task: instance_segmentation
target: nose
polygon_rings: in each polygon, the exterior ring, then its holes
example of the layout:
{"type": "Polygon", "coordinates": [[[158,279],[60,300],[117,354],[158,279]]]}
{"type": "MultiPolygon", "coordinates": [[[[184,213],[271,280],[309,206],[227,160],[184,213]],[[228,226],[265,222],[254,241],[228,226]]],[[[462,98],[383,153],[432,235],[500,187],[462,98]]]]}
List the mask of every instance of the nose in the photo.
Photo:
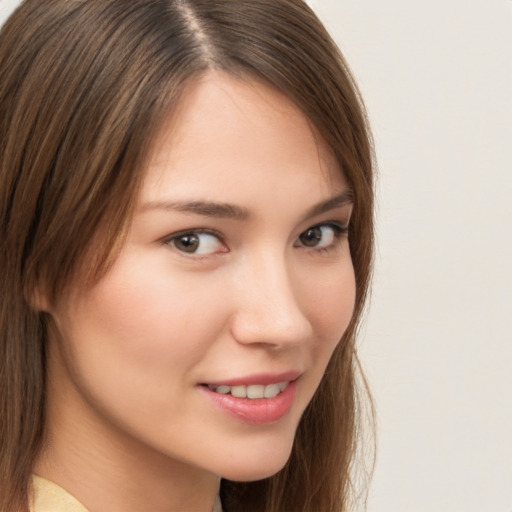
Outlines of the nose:
{"type": "Polygon", "coordinates": [[[233,337],[241,344],[256,344],[265,345],[276,349],[290,347],[301,344],[310,339],[313,333],[313,327],[307,313],[308,299],[307,295],[300,285],[298,278],[288,264],[283,256],[277,257],[270,254],[260,255],[245,262],[238,275],[234,296],[235,302],[235,310],[231,328],[233,337]]]}

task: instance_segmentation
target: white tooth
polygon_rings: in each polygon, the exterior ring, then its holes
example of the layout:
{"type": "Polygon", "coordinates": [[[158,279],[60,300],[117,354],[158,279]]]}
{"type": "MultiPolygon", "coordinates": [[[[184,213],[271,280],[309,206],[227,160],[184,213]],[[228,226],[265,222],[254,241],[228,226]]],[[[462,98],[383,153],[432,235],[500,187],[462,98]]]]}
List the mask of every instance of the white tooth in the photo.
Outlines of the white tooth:
{"type": "Polygon", "coordinates": [[[281,382],[277,384],[279,388],[280,391],[282,391],[288,386],[289,382],[287,381],[285,382],[281,382]]]}
{"type": "Polygon", "coordinates": [[[231,395],[239,398],[246,398],[247,396],[247,388],[244,384],[239,386],[232,386],[231,389],[231,395]]]}
{"type": "Polygon", "coordinates": [[[231,387],[226,385],[220,385],[216,387],[215,391],[218,393],[223,394],[227,394],[231,391],[231,387]]]}
{"type": "Polygon", "coordinates": [[[251,385],[247,386],[247,397],[251,399],[256,399],[265,397],[264,396],[264,390],[265,386],[261,385],[251,385]]]}
{"type": "Polygon", "coordinates": [[[267,398],[272,398],[276,396],[280,393],[279,385],[277,384],[270,384],[272,385],[265,386],[264,393],[264,397],[267,398]]]}

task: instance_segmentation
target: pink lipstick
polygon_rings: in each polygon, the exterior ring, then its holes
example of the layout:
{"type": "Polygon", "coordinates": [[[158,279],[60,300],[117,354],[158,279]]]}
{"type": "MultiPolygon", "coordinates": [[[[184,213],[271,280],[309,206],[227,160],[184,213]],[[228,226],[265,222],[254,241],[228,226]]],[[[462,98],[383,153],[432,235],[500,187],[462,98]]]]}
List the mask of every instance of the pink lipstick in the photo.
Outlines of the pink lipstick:
{"type": "Polygon", "coordinates": [[[219,382],[204,384],[199,387],[211,401],[229,415],[245,423],[253,425],[262,425],[274,423],[286,415],[290,409],[294,400],[299,372],[286,372],[278,375],[260,374],[242,378],[231,379],[219,382]]]}

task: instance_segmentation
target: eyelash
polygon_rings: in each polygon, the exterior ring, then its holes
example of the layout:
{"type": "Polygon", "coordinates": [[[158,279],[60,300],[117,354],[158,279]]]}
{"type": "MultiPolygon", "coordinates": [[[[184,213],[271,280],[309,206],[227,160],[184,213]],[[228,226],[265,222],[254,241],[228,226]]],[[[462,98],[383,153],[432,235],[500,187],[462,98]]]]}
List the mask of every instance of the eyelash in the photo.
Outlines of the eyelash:
{"type": "MultiPolygon", "coordinates": [[[[162,243],[172,247],[177,250],[180,254],[198,259],[210,257],[220,253],[226,253],[230,251],[225,244],[222,236],[217,232],[213,230],[199,228],[186,230],[174,233],[162,239],[162,243]],[[216,238],[219,244],[223,246],[224,250],[216,251],[203,254],[195,252],[188,252],[180,249],[175,245],[179,240],[187,237],[197,237],[204,234],[216,238]]],[[[329,221],[316,224],[308,228],[299,235],[298,240],[309,232],[320,228],[330,228],[333,232],[333,240],[327,247],[310,246],[300,243],[295,242],[293,247],[301,247],[309,249],[313,252],[322,254],[330,252],[337,249],[341,240],[348,235],[348,226],[335,221],[329,221]]]]}

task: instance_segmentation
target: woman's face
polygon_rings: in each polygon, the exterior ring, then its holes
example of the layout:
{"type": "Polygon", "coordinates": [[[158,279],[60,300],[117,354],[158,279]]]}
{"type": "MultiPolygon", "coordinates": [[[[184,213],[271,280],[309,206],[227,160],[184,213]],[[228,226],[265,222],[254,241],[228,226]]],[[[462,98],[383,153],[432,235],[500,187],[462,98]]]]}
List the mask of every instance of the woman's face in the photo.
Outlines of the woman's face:
{"type": "Polygon", "coordinates": [[[353,315],[355,283],[346,229],[351,214],[350,192],[339,168],[299,110],[286,98],[259,81],[242,81],[221,73],[209,73],[188,89],[155,144],[127,241],[109,272],[93,288],[78,290],[49,309],[59,334],[50,340],[49,380],[54,410],[64,409],[77,437],[84,428],[91,443],[101,447],[105,431],[136,446],[139,454],[157,454],[161,458],[234,480],[257,480],[278,471],[287,461],[298,422],[320,381],[330,357],[353,315]]]}

